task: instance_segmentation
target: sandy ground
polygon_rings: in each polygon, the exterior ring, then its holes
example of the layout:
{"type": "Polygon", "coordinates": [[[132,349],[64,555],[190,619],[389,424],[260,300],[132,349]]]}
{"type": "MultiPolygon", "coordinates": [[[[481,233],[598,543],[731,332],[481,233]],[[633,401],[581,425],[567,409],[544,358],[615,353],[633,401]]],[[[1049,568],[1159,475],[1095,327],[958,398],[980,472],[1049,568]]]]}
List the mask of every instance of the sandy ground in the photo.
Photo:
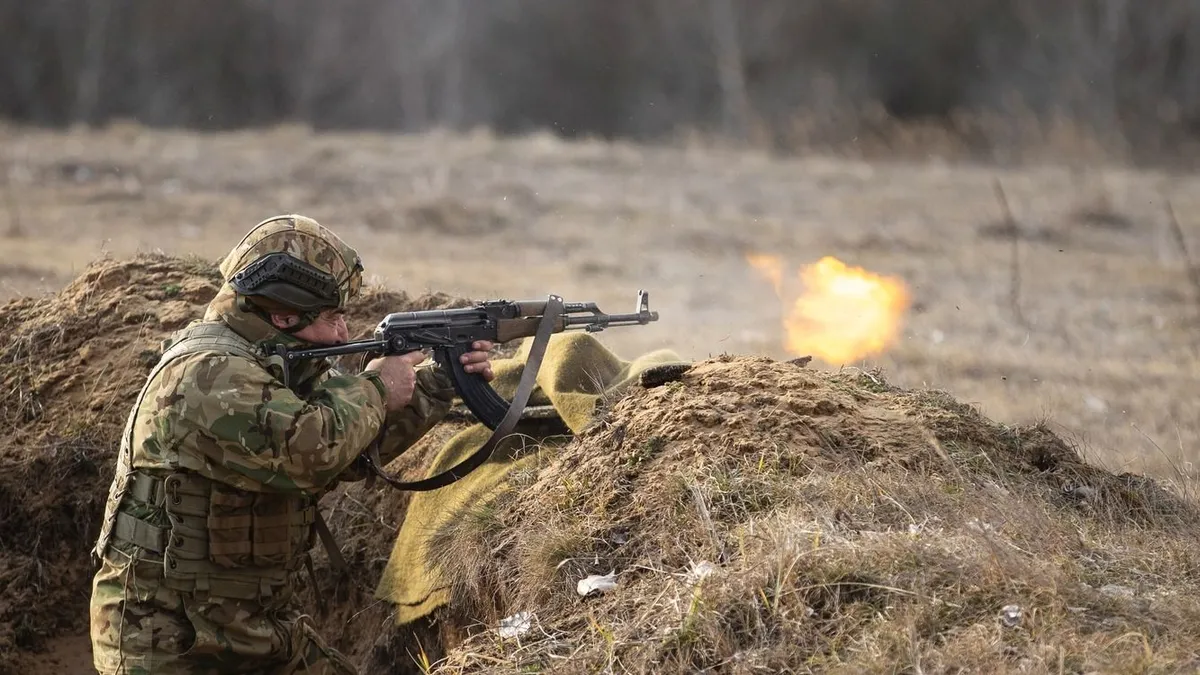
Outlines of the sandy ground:
{"type": "Polygon", "coordinates": [[[1166,223],[1162,196],[1170,197],[1190,248],[1200,255],[1197,177],[1092,166],[1000,168],[940,163],[871,163],[816,156],[780,159],[753,152],[653,148],[595,142],[569,143],[546,137],[331,135],[294,128],[212,135],[149,131],[133,127],[65,134],[8,127],[0,132],[0,299],[57,289],[92,259],[154,249],[219,258],[256,222],[281,211],[313,215],[361,248],[372,281],[413,291],[437,290],[474,297],[539,298],[554,292],[570,300],[595,300],[608,312],[631,311],[637,289],[645,288],[662,321],[650,326],[611,330],[604,339],[624,355],[664,346],[695,358],[726,352],[791,356],[782,348],[781,305],[770,284],[746,263],[746,253],[770,252],[797,266],[826,256],[905,279],[914,300],[897,341],[886,353],[855,365],[882,366],[898,385],[943,388],[1003,422],[1050,418],[1058,431],[1107,468],[1171,475],[1199,455],[1200,406],[1195,396],[1200,299],[1188,281],[1185,261],[1166,223]],[[992,182],[1000,178],[1019,224],[1020,321],[1011,301],[1011,237],[1007,236],[992,182]]]}

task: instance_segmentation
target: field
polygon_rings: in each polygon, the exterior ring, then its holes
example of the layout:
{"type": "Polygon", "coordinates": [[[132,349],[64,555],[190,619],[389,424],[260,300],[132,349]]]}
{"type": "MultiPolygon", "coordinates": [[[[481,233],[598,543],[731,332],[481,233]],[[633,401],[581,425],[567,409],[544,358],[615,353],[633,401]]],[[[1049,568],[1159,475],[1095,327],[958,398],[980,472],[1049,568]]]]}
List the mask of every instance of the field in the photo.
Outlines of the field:
{"type": "Polygon", "coordinates": [[[603,339],[626,356],[665,345],[692,359],[720,353],[783,355],[782,305],[769,282],[747,265],[747,254],[776,253],[792,268],[830,254],[852,265],[903,279],[913,300],[897,339],[884,354],[850,365],[881,366],[899,386],[942,388],[1005,423],[1045,418],[1093,459],[1111,468],[1169,476],[1192,469],[1200,423],[1200,403],[1194,398],[1200,302],[1163,206],[1170,199],[1186,242],[1200,255],[1197,178],[1090,164],[997,169],[967,164],[860,161],[824,157],[772,158],[759,153],[561,141],[545,135],[510,140],[490,136],[318,134],[295,128],[220,134],[184,134],[118,127],[107,131],[60,134],[11,127],[0,132],[0,166],[6,179],[0,229],[0,299],[57,289],[95,258],[152,250],[219,258],[258,220],[286,210],[312,215],[360,247],[375,282],[412,292],[435,290],[468,297],[539,297],[555,292],[570,300],[596,300],[606,311],[630,311],[638,288],[645,288],[662,320],[651,326],[610,331],[603,339]],[[1013,231],[997,198],[995,180],[1000,181],[1016,223],[1017,274],[1013,268],[1013,231]]]}
{"type": "MultiPolygon", "coordinates": [[[[707,491],[714,467],[742,472],[748,449],[770,442],[759,436],[716,436],[687,427],[711,406],[757,425],[772,414],[791,429],[788,444],[807,448],[795,392],[807,390],[812,410],[850,410],[827,421],[829,434],[855,433],[880,460],[879,482],[859,471],[843,477],[836,468],[845,457],[822,457],[800,481],[781,475],[748,487],[747,498],[781,494],[765,523],[825,522],[844,507],[858,523],[807,578],[820,585],[853,555],[883,583],[939,593],[938,581],[893,568],[908,544],[864,536],[890,531],[898,514],[859,501],[871,489],[945,525],[944,559],[909,550],[918,570],[947,559],[964,566],[947,573],[972,622],[997,608],[964,590],[955,575],[981,574],[1008,592],[1042,583],[1069,588],[1051,602],[1055,626],[1071,624],[1071,605],[1094,602],[1071,584],[1124,587],[1144,574],[1160,586],[1165,603],[1112,612],[1132,624],[1104,624],[1107,630],[1153,633],[1164,615],[1184,626],[1198,609],[1183,591],[1196,551],[1175,508],[1110,476],[1089,478],[1116,495],[1101,514],[1045,519],[1062,509],[1060,489],[1008,445],[1010,437],[1053,450],[1048,466],[1078,470],[1062,448],[1035,431],[1005,432],[1005,426],[1041,423],[1111,473],[1146,473],[1191,491],[1200,420],[1195,396],[1200,290],[1190,281],[1187,248],[1199,252],[1197,179],[1188,175],[1080,163],[1002,168],[937,160],[874,161],[824,156],[779,157],[695,145],[652,147],[532,136],[331,134],[292,127],[233,133],[196,134],[123,127],[67,133],[0,127],[0,301],[59,292],[98,258],[127,259],[142,251],[218,259],[257,221],[282,211],[312,215],[361,248],[371,284],[417,295],[431,290],[468,298],[537,298],[551,292],[614,312],[631,311],[637,289],[647,289],[658,323],[601,333],[603,342],[627,358],[664,346],[697,361],[721,355],[789,359],[784,326],[798,268],[827,256],[903,282],[910,300],[895,340],[883,351],[846,364],[845,378],[793,374],[774,363],[713,360],[687,382],[696,396],[650,390],[613,414],[635,429],[675,433],[669,464],[651,457],[644,476],[648,505],[676,469],[707,491]],[[908,476],[932,461],[905,415],[961,421],[929,426],[944,445],[962,428],[996,465],[961,464],[969,479],[1019,495],[1011,503],[985,504],[971,491],[954,498],[908,476]],[[1006,535],[1032,560],[986,559],[957,521],[986,512],[1011,519],[1006,535]],[[939,399],[860,387],[856,372],[878,367],[894,387],[944,390],[1003,426],[993,428],[939,399]],[[778,256],[787,269],[780,296],[749,260],[764,254],[778,256]],[[1099,572],[1079,561],[1090,545],[1109,556],[1099,572]],[[720,444],[713,466],[694,461],[720,444]],[[717,385],[740,393],[732,405],[717,385]],[[1159,555],[1145,572],[1139,560],[1159,555]]],[[[118,424],[122,386],[90,349],[86,377],[78,381],[59,363],[46,388],[103,389],[105,424],[118,424]]],[[[1083,664],[1095,646],[1086,630],[1071,639],[1041,635],[1026,657],[1044,665],[1055,657],[1083,664]]],[[[895,652],[907,626],[956,622],[933,609],[860,638],[882,654],[895,652]]],[[[960,642],[912,649],[917,666],[975,651],[988,639],[969,630],[960,642]]],[[[55,319],[13,302],[4,317],[22,317],[17,334],[46,335],[55,319]]],[[[131,303],[145,315],[161,278],[150,264],[131,303]]],[[[86,638],[68,635],[50,645],[59,659],[87,659],[86,638]]],[[[62,421],[48,418],[17,429],[12,447],[0,444],[0,460],[21,455],[21,437],[62,421]]],[[[83,279],[74,290],[113,301],[122,290],[83,279]]],[[[700,641],[718,653],[729,635],[704,625],[700,641]]],[[[729,610],[748,611],[735,583],[721,591],[729,610]]],[[[719,526],[723,537],[747,516],[742,502],[719,526]]],[[[1179,662],[1194,650],[1181,635],[1165,649],[1179,662]]],[[[76,430],[87,413],[78,402],[61,405],[76,430]]],[[[544,522],[537,503],[507,522],[544,522]]],[[[693,516],[672,530],[707,540],[693,516]]],[[[833,633],[807,636],[819,644],[856,629],[844,620],[833,633]]],[[[594,457],[605,438],[593,435],[574,449],[594,457]]],[[[613,480],[603,462],[588,468],[598,485],[613,480]]],[[[51,306],[87,316],[70,294],[51,306]]],[[[134,363],[136,345],[128,345],[110,364],[134,363]]],[[[642,526],[654,540],[657,511],[647,510],[642,526]]],[[[63,330],[78,339],[87,326],[63,320],[63,330]]],[[[844,366],[816,360],[808,368],[826,373],[844,366]]],[[[665,549],[637,549],[657,566],[665,549]]],[[[516,544],[537,551],[542,542],[525,537],[516,544]]],[[[74,573],[84,574],[75,553],[66,552],[74,573]]],[[[756,554],[771,559],[781,553],[769,546],[756,554]]],[[[763,659],[785,658],[762,645],[763,659]]],[[[74,666],[47,660],[51,672],[74,666]]]]}

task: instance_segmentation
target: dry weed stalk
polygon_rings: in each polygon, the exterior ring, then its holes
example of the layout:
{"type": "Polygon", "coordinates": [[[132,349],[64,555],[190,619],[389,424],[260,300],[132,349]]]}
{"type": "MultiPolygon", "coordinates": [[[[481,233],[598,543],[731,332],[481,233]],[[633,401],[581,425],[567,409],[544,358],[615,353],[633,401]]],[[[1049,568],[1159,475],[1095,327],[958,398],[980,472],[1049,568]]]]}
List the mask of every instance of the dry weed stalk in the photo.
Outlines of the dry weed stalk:
{"type": "Polygon", "coordinates": [[[1182,255],[1186,269],[1186,273],[1195,293],[1195,300],[1200,308],[1200,269],[1195,264],[1188,250],[1184,233],[1169,199],[1163,198],[1164,205],[1168,220],[1169,227],[1182,255]]]}
{"type": "Polygon", "coordinates": [[[1005,222],[1006,230],[1010,236],[1011,247],[1010,266],[1010,306],[1017,321],[1024,328],[1030,328],[1021,308],[1021,276],[1019,242],[1020,228],[1010,208],[1006,195],[999,178],[995,178],[993,183],[995,195],[1001,207],[1005,222]]]}
{"type": "Polygon", "coordinates": [[[19,238],[24,236],[25,232],[22,222],[20,210],[15,190],[13,187],[11,179],[5,180],[5,195],[8,212],[8,223],[6,236],[12,238],[19,238]]]}

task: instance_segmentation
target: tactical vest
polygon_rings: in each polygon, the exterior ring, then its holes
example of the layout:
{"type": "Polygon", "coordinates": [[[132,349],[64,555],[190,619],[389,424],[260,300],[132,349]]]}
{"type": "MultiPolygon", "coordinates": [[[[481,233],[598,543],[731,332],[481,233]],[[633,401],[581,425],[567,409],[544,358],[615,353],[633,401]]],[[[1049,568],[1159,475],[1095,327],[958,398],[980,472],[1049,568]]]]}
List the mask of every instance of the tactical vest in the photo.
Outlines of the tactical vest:
{"type": "Polygon", "coordinates": [[[266,367],[272,363],[250,342],[219,322],[204,322],[184,328],[151,371],[127,419],[120,446],[114,479],[111,485],[95,555],[101,559],[116,541],[134,545],[163,559],[163,584],[178,591],[250,600],[263,599],[275,594],[305,561],[314,542],[314,524],[319,517],[316,498],[241,490],[185,469],[169,472],[136,470],[132,466],[132,445],[137,413],[162,369],[179,357],[207,350],[250,358],[266,367]]]}

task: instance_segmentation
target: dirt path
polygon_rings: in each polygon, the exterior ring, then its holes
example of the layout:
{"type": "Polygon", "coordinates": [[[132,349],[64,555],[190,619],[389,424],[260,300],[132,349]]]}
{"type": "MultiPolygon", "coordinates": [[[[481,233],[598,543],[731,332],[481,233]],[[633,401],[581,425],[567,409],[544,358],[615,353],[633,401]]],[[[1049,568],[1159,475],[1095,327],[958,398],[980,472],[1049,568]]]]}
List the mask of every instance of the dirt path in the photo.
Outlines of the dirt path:
{"type": "Polygon", "coordinates": [[[200,136],[119,127],[106,132],[65,135],[23,130],[0,131],[0,172],[6,179],[0,227],[0,298],[57,288],[94,257],[154,249],[219,257],[259,218],[281,211],[300,211],[324,221],[361,247],[375,281],[418,292],[429,289],[476,297],[540,297],[552,291],[572,300],[596,300],[608,311],[629,311],[638,288],[646,288],[663,319],[654,326],[610,331],[604,339],[625,354],[665,346],[695,358],[725,352],[781,355],[780,303],[768,283],[746,264],[745,253],[767,251],[800,265],[827,255],[908,281],[914,302],[897,344],[867,365],[882,365],[898,385],[943,387],[998,420],[1014,422],[1046,417],[1108,467],[1169,474],[1171,462],[1196,457],[1200,415],[1194,393],[1197,301],[1164,218],[1160,193],[1171,196],[1192,249],[1200,251],[1192,220],[1200,199],[1195,177],[1111,169],[1029,168],[1018,171],[965,166],[869,163],[816,157],[780,160],[749,153],[643,148],[625,144],[565,143],[547,137],[507,140],[478,136],[317,135],[295,129],[200,136]],[[1013,239],[1004,232],[992,182],[1001,179],[1019,224],[1019,321],[1011,301],[1013,239]]]}

